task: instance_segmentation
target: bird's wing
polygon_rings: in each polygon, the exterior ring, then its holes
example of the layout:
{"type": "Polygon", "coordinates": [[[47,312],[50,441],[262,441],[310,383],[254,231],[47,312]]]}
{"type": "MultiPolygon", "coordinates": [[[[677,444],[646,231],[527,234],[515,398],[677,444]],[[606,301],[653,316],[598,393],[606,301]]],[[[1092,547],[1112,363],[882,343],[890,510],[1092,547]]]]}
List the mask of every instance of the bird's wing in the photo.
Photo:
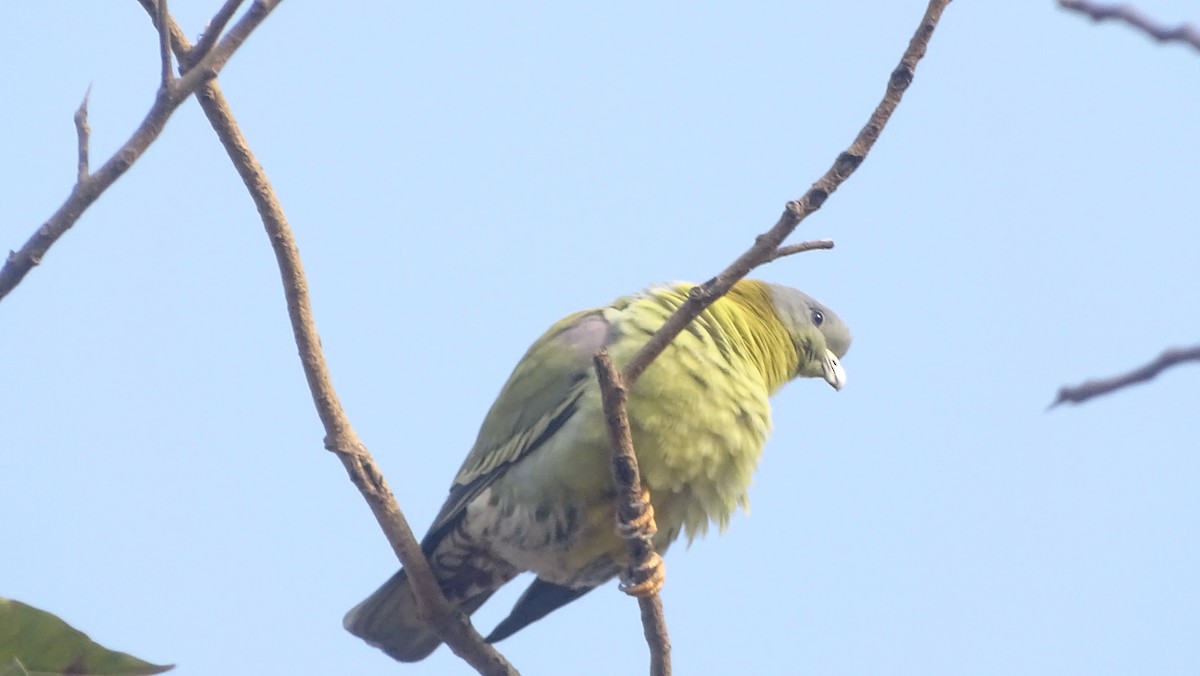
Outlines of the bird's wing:
{"type": "Polygon", "coordinates": [[[535,451],[558,431],[576,413],[581,398],[594,378],[593,356],[610,340],[609,325],[599,310],[589,310],[568,316],[556,324],[533,344],[516,367],[486,416],[474,446],[458,472],[447,499],[424,540],[427,551],[435,546],[463,513],[467,504],[515,463],[535,451]]]}
{"type": "Polygon", "coordinates": [[[554,584],[538,578],[534,580],[516,603],[509,615],[495,627],[485,640],[489,643],[499,642],[560,607],[577,599],[596,587],[571,588],[554,584]]]}

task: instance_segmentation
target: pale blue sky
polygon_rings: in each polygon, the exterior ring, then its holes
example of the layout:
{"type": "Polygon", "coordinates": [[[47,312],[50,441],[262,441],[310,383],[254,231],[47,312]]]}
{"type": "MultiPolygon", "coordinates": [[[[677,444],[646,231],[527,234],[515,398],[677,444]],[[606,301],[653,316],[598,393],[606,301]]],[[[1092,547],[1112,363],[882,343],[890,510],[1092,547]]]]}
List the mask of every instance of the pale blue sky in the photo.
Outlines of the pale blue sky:
{"type": "MultiPolygon", "coordinates": [[[[845,391],[796,382],[775,399],[776,427],[752,489],[753,513],[735,518],[728,532],[670,552],[664,600],[678,674],[1183,674],[1199,672],[1200,463],[1195,366],[1083,407],[1043,412],[1059,385],[1135,367],[1169,345],[1200,341],[1198,182],[1200,53],[1058,11],[1054,2],[959,2],[950,6],[905,100],[865,165],[798,234],[836,239],[837,249],[776,262],[756,276],[801,287],[839,311],[855,332],[845,391]]],[[[558,317],[666,279],[703,280],[728,263],[825,169],[867,118],[925,6],[923,2],[615,5],[597,9],[523,4],[434,7],[410,3],[284,3],[220,76],[236,116],[278,190],[304,255],[323,343],[344,404],[420,534],[430,522],[496,391],[526,346],[558,317]]],[[[179,667],[176,674],[470,673],[447,651],[404,669],[340,629],[341,615],[394,572],[397,564],[364,502],[328,452],[296,358],[273,257],[250,201],[194,101],[185,104],[157,142],[0,307],[4,470],[0,477],[0,593],[53,611],[107,645],[179,667]]],[[[19,4],[1,24],[0,247],[15,248],[63,201],[75,174],[73,111],[90,83],[94,159],[108,158],[151,104],[158,74],[155,35],[136,1],[19,4]]],[[[499,645],[526,675],[644,673],[647,661],[636,604],[612,586],[566,608],[499,645]]],[[[1194,2],[1145,0],[1137,4],[1161,21],[1200,20],[1194,2]]],[[[193,37],[219,2],[176,2],[174,8],[193,37]]],[[[524,583],[499,595],[475,617],[485,632],[506,612],[524,583]]]]}

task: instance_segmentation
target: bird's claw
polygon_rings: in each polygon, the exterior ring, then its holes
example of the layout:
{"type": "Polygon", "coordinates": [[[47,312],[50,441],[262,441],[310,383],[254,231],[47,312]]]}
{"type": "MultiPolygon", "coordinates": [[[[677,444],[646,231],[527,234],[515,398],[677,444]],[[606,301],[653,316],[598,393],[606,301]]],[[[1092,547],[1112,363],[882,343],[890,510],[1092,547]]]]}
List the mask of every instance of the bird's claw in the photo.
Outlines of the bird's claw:
{"type": "Polygon", "coordinates": [[[633,561],[629,567],[622,575],[620,589],[631,596],[640,597],[648,597],[657,594],[665,582],[665,565],[660,555],[654,551],[653,537],[657,531],[653,508],[648,490],[642,486],[640,498],[630,502],[626,509],[618,510],[619,514],[616,527],[617,534],[623,539],[630,542],[633,561]],[[636,563],[639,558],[644,559],[642,563],[636,563]]]}
{"type": "Polygon", "coordinates": [[[632,596],[642,598],[652,596],[658,593],[665,583],[665,564],[662,558],[656,552],[651,552],[645,563],[635,568],[631,568],[624,581],[620,585],[621,590],[632,596]],[[640,579],[634,583],[633,579],[640,579]]]}
{"type": "Polygon", "coordinates": [[[635,537],[652,536],[657,532],[653,507],[650,501],[649,491],[643,487],[639,501],[633,504],[641,508],[637,515],[627,520],[619,519],[616,527],[617,533],[620,537],[627,539],[635,537]]]}

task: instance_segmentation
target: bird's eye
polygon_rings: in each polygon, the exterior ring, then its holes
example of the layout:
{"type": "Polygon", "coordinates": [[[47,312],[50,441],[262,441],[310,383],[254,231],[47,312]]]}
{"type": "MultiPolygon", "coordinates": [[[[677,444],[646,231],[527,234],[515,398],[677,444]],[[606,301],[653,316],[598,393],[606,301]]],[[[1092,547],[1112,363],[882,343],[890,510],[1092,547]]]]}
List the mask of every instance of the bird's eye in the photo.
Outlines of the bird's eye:
{"type": "Polygon", "coordinates": [[[820,327],[824,321],[824,317],[823,313],[819,310],[814,309],[812,312],[812,320],[815,326],[820,327]]]}

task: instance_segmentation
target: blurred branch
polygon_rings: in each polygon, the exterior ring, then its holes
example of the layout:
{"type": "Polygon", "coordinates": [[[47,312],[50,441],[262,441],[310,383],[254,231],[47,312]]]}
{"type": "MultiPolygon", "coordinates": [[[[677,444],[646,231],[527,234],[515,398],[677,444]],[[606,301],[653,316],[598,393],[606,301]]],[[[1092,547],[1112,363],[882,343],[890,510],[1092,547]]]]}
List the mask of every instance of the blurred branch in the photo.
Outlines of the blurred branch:
{"type": "Polygon", "coordinates": [[[88,177],[90,172],[89,163],[89,150],[90,128],[88,121],[88,104],[91,89],[90,84],[74,116],[74,121],[77,133],[77,183],[85,181],[88,177]]]}
{"type": "MultiPolygon", "coordinates": [[[[336,393],[322,350],[311,307],[306,278],[295,238],[266,172],[249,147],[215,79],[196,94],[200,105],[253,199],[275,253],[282,280],[288,312],[304,373],[318,414],[326,432],[325,447],[340,459],[351,479],[368,504],[398,559],[407,571],[421,614],[453,652],[482,674],[510,676],[518,674],[511,664],[480,636],[466,616],[449,606],[417,541],[379,467],[355,431],[336,393]]],[[[192,47],[178,25],[172,21],[168,23],[172,44],[182,64],[192,47]]],[[[155,0],[138,0],[150,15],[155,17],[155,0]]]]}
{"type": "Polygon", "coordinates": [[[1200,361],[1200,345],[1190,347],[1167,349],[1152,361],[1130,372],[1105,379],[1090,380],[1076,386],[1065,386],[1060,389],[1056,399],[1048,408],[1053,408],[1063,403],[1079,404],[1092,398],[1108,394],[1114,391],[1139,383],[1149,381],[1165,370],[1178,364],[1190,361],[1200,361]]]}
{"type": "Polygon", "coordinates": [[[763,262],[764,264],[784,257],[808,251],[817,250],[830,250],[834,248],[834,242],[831,240],[816,240],[781,246],[769,254],[763,262]]]}
{"type": "Polygon", "coordinates": [[[1136,9],[1128,5],[1105,5],[1095,4],[1087,0],[1058,0],[1058,4],[1064,9],[1084,14],[1096,22],[1109,19],[1122,21],[1161,43],[1176,42],[1187,44],[1200,51],[1200,31],[1188,23],[1183,23],[1171,28],[1157,24],[1136,9]]]}
{"type": "Polygon", "coordinates": [[[159,89],[154,104],[133,134],[96,172],[77,180],[65,202],[27,241],[18,251],[10,252],[4,265],[0,270],[0,300],[13,290],[33,268],[40,263],[48,251],[78,220],[83,213],[136,162],[161,133],[169,117],[193,93],[214,77],[225,65],[233,54],[272,11],[280,0],[257,0],[225,37],[191,71],[159,89]]]}
{"type": "Polygon", "coordinates": [[[601,349],[594,359],[612,451],[612,469],[617,491],[616,502],[617,530],[625,541],[630,557],[629,565],[622,576],[625,592],[637,597],[641,610],[644,633],[651,652],[651,676],[667,676],[671,673],[670,660],[670,643],[663,609],[658,592],[665,580],[664,563],[654,548],[653,537],[657,529],[648,493],[641,484],[639,468],[634,451],[627,411],[627,390],[618,371],[606,349],[601,349]]]}
{"type": "Polygon", "coordinates": [[[181,72],[186,72],[197,62],[213,48],[228,22],[244,0],[227,0],[209,22],[201,36],[194,47],[183,51],[179,54],[180,68],[181,72]]]}
{"type": "Polygon", "coordinates": [[[168,23],[169,14],[167,0],[159,0],[156,12],[153,17],[159,40],[161,71],[161,79],[160,86],[165,89],[169,87],[174,78],[169,33],[166,27],[168,23]]]}
{"type": "Polygon", "coordinates": [[[840,154],[830,169],[814,183],[800,199],[788,203],[778,222],[768,231],[757,237],[754,245],[715,277],[692,289],[688,298],[681,306],[630,360],[623,368],[622,376],[630,388],[645,369],[690,322],[756,267],[787,254],[780,247],[802,221],[821,207],[829,196],[857,169],[877,140],[913,79],[917,64],[923,56],[942,13],[951,0],[931,0],[924,15],[898,65],[890,75],[884,96],[848,149],[840,154]]]}

